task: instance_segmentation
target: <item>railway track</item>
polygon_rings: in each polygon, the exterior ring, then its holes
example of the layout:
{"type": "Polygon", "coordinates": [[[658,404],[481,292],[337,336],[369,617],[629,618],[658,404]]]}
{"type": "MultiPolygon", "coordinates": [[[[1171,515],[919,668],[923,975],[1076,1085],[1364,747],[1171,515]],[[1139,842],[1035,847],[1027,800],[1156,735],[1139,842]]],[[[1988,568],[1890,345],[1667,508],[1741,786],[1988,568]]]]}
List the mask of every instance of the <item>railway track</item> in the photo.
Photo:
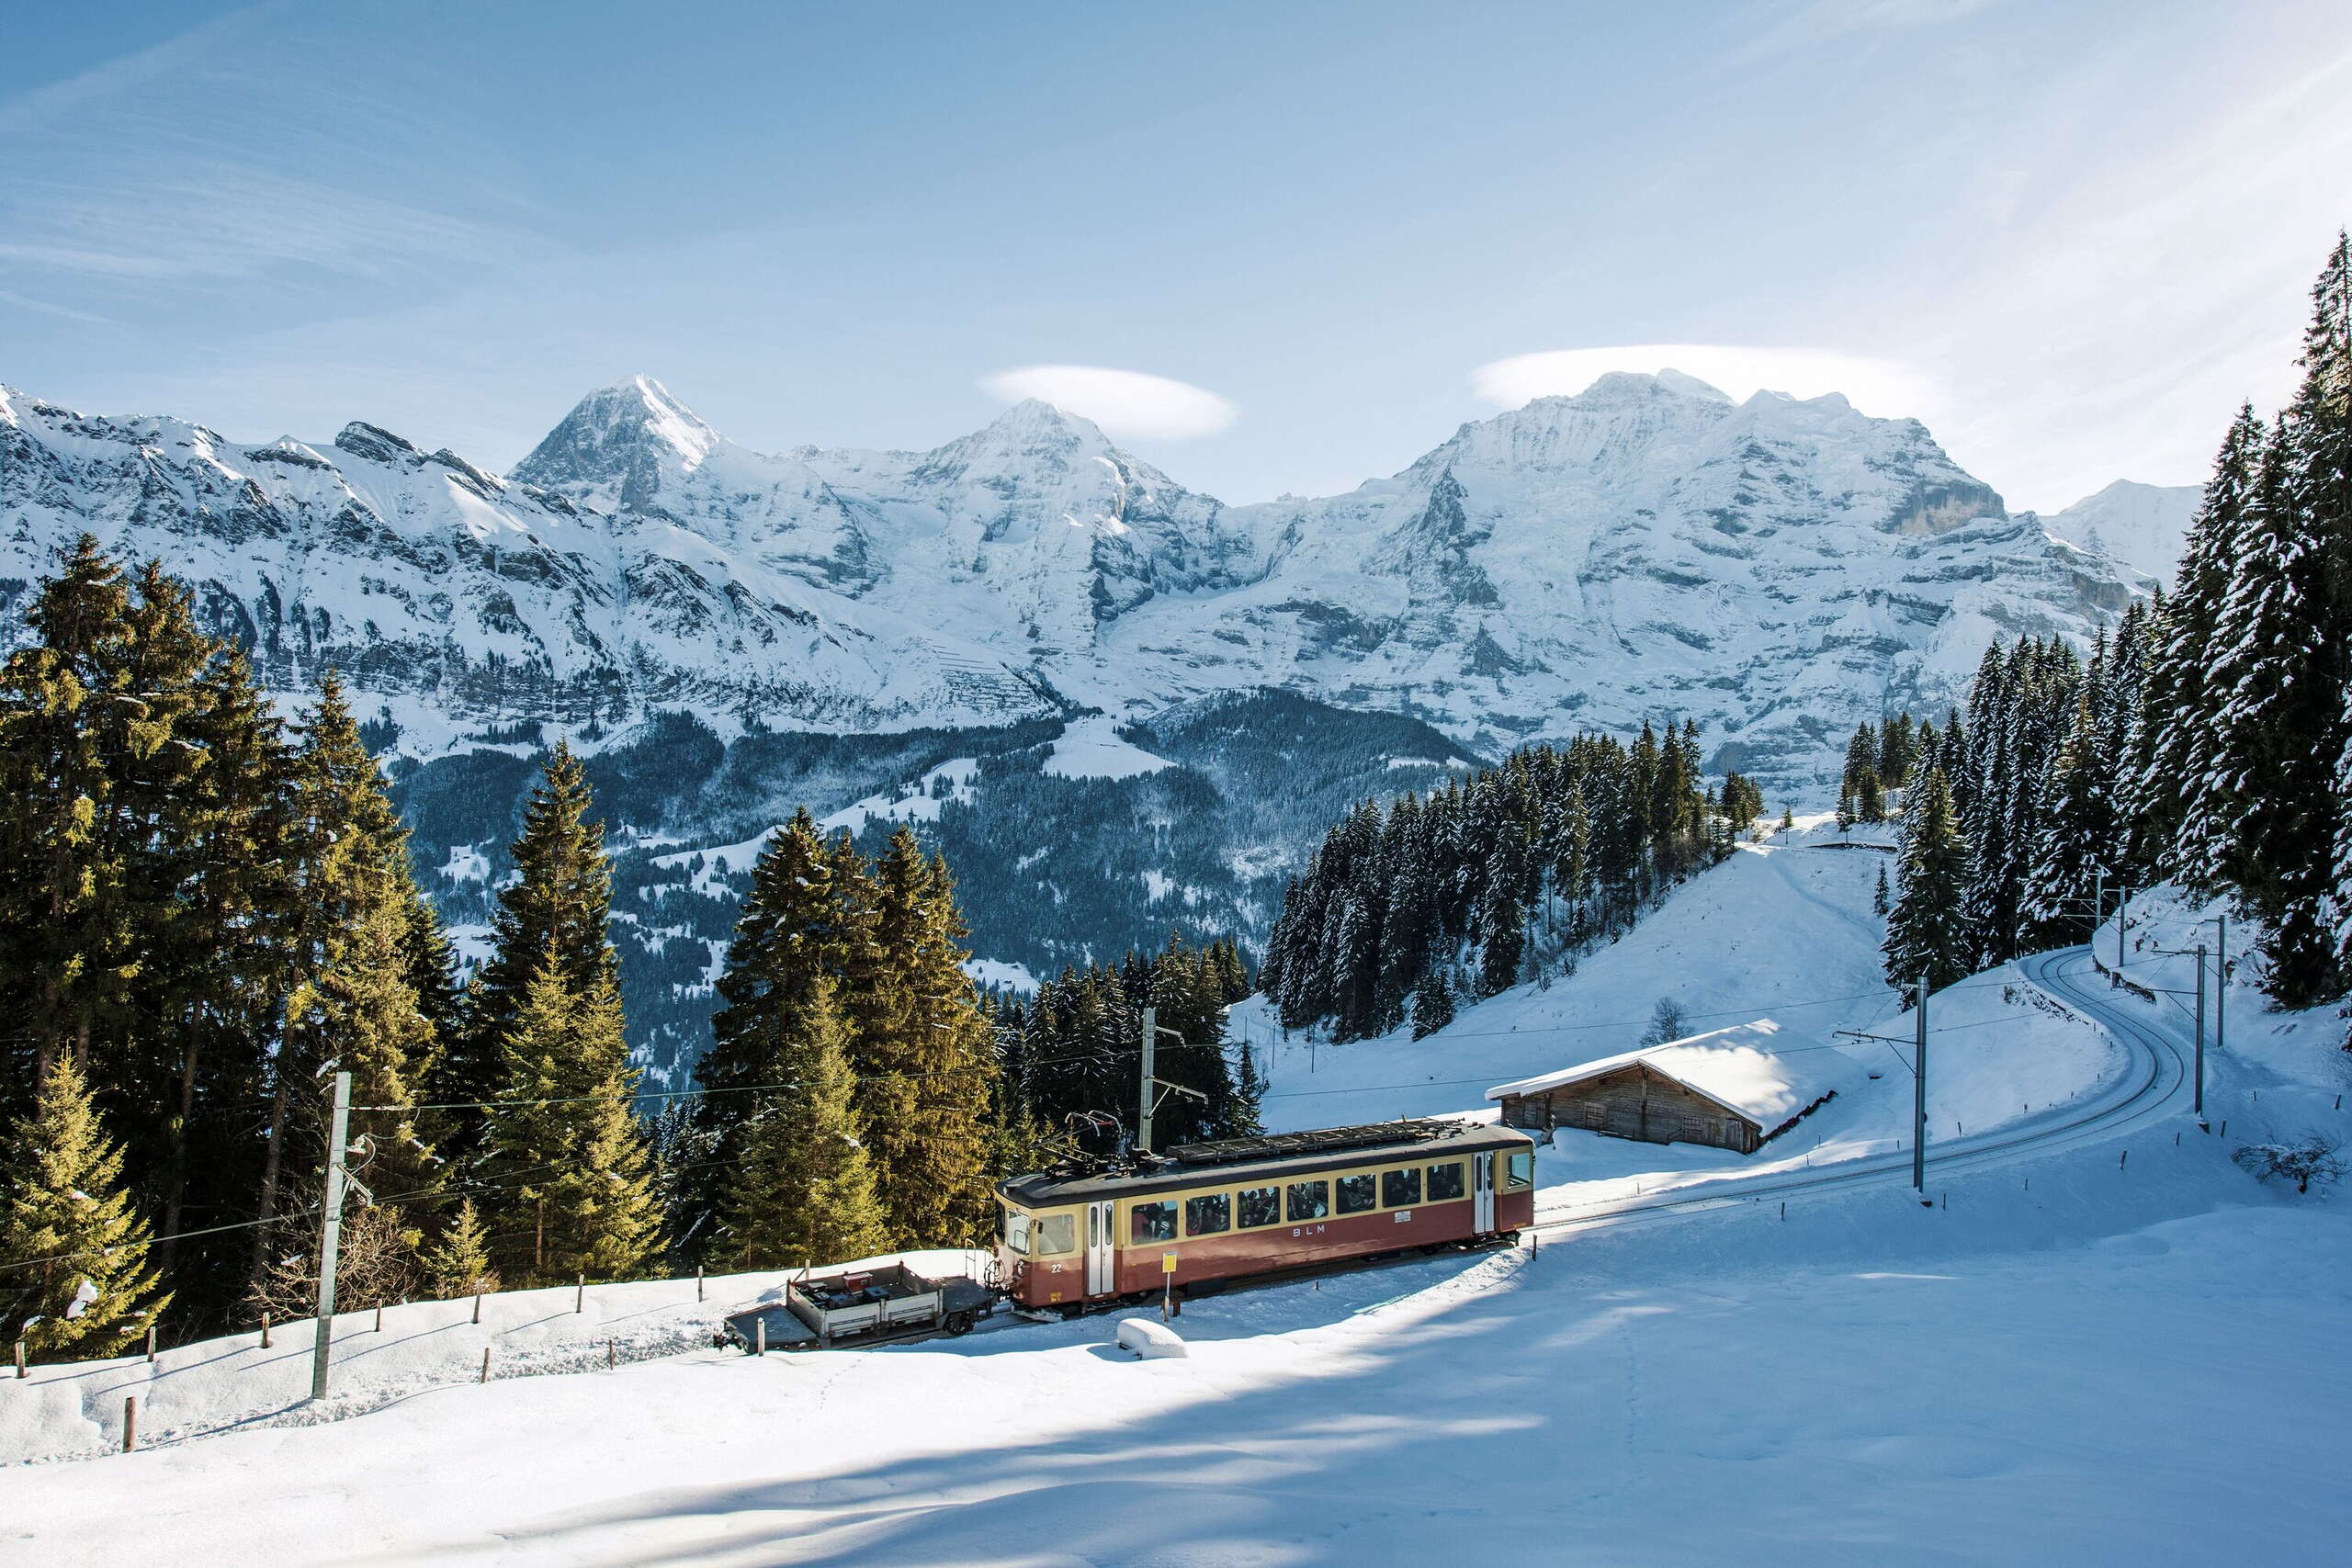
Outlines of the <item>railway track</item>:
{"type": "MultiPolygon", "coordinates": [[[[2136,1004],[2120,1001],[2093,969],[2090,947],[2077,946],[2030,956],[2018,964],[2027,982],[2122,1044],[2130,1059],[2119,1079],[2092,1097],[1984,1134],[1928,1143],[1928,1176],[1987,1168],[2030,1156],[2111,1138],[2185,1109],[2188,1066],[2185,1049],[2136,1004]]],[[[1908,1183],[1912,1159],[1906,1151],[1890,1156],[1871,1156],[1797,1173],[1777,1172],[1631,1200],[1609,1200],[1582,1205],[1538,1203],[1532,1234],[1548,1235],[1642,1222],[1648,1219],[1828,1190],[1908,1183]]]]}

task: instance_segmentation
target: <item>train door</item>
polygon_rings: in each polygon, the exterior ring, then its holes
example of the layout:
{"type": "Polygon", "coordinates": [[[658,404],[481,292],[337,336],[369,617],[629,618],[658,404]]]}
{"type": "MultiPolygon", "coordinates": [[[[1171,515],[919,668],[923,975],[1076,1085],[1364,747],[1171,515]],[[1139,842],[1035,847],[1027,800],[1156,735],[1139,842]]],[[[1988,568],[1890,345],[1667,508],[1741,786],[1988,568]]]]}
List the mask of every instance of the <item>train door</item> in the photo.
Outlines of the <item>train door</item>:
{"type": "Polygon", "coordinates": [[[1088,1207],[1086,1260],[1087,1276],[1086,1292],[1091,1298],[1115,1292],[1115,1242],[1113,1225],[1114,1203],[1109,1201],[1091,1202],[1088,1207]]]}
{"type": "Polygon", "coordinates": [[[1473,1160],[1474,1233],[1483,1235],[1495,1230],[1495,1201],[1494,1154],[1487,1152],[1476,1154],[1473,1160]]]}

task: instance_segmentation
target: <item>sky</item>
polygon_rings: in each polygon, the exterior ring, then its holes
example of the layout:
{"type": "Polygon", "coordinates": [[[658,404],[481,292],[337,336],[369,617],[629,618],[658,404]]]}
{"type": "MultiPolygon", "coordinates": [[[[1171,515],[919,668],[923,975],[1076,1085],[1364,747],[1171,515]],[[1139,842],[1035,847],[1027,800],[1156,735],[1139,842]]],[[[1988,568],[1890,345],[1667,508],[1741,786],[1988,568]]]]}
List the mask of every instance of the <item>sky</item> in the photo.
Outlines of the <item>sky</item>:
{"type": "Polygon", "coordinates": [[[284,3],[243,6],[82,0],[11,15],[0,96],[0,382],[93,412],[180,414],[241,440],[324,439],[357,418],[503,470],[590,389],[644,372],[744,446],[935,446],[1033,394],[1080,412],[1185,485],[1235,502],[1335,491],[1401,468],[1459,425],[1614,369],[1682,368],[1732,390],[1845,391],[1866,413],[1917,416],[2013,506],[2054,510],[2114,480],[2199,483],[2235,406],[2284,401],[2312,276],[2352,209],[2352,8],[2335,0],[1745,0],[1741,3],[967,5],[284,3]]]}

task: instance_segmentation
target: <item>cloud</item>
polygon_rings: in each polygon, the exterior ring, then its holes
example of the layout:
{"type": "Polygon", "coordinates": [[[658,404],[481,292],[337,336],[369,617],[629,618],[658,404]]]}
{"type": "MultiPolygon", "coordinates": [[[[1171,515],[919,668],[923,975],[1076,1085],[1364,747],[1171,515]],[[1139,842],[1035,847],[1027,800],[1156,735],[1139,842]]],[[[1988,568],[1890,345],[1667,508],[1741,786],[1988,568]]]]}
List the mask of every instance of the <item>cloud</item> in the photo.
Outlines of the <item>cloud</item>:
{"type": "Polygon", "coordinates": [[[1650,373],[1670,368],[1700,378],[1741,400],[1762,389],[1803,398],[1842,392],[1860,411],[1880,417],[1926,417],[1941,403],[1935,382],[1919,371],[1894,362],[1828,350],[1684,344],[1655,344],[1538,352],[1491,362],[1471,372],[1473,388],[1481,399],[1501,408],[1516,408],[1537,397],[1579,393],[1603,374],[1614,371],[1650,373]]]}
{"type": "Polygon", "coordinates": [[[1008,403],[1034,398],[1090,419],[1114,435],[1181,440],[1213,434],[1233,424],[1239,411],[1225,399],[1204,389],[1173,379],[1135,371],[1073,365],[1039,365],[1002,371],[983,378],[980,385],[989,394],[1008,403]]]}

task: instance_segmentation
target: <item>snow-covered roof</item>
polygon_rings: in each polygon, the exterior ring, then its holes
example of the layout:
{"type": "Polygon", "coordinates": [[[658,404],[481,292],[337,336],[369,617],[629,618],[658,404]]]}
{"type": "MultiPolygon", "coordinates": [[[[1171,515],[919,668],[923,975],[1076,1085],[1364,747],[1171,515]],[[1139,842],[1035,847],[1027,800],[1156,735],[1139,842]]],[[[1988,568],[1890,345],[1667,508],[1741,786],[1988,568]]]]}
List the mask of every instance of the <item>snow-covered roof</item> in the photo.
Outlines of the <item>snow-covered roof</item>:
{"type": "Polygon", "coordinates": [[[1849,1060],[1836,1050],[1783,1051],[1776,1047],[1781,1026],[1770,1019],[1760,1020],[1611,1055],[1489,1089],[1488,1100],[1540,1093],[1598,1077],[1639,1061],[1753,1122],[1768,1134],[1837,1087],[1840,1069],[1849,1060]]]}

